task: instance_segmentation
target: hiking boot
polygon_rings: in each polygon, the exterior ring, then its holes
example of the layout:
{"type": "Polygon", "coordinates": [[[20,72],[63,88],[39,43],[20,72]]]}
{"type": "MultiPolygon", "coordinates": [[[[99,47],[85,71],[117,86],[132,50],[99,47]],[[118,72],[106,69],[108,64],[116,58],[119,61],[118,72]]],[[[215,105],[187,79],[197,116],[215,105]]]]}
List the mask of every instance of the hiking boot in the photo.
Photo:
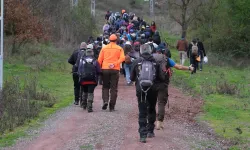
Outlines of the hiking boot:
{"type": "Polygon", "coordinates": [[[116,110],[114,108],[110,108],[110,112],[112,112],[116,110]]]}
{"type": "Polygon", "coordinates": [[[140,142],[142,143],[146,143],[146,138],[140,138],[140,142]]]}
{"type": "Polygon", "coordinates": [[[154,133],[148,133],[147,136],[148,138],[152,138],[156,136],[155,135],[154,133]]]}
{"type": "Polygon", "coordinates": [[[108,106],[108,103],[104,103],[102,107],[102,110],[106,110],[108,106]]]}
{"type": "Polygon", "coordinates": [[[79,105],[79,102],[75,101],[74,104],[75,105],[79,105]]]}
{"type": "Polygon", "coordinates": [[[157,121],[156,125],[156,129],[159,130],[164,128],[163,123],[162,121],[157,121]]]}

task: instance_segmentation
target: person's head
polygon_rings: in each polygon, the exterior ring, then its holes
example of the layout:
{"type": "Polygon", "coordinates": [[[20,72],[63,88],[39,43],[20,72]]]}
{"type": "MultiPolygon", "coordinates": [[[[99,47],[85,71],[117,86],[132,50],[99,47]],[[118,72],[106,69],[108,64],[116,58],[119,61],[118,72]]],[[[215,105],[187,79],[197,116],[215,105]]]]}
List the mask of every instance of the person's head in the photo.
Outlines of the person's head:
{"type": "Polygon", "coordinates": [[[197,42],[201,41],[199,40],[201,39],[197,38],[197,42]]]}
{"type": "Polygon", "coordinates": [[[195,44],[197,43],[197,39],[195,38],[191,41],[195,44]]]}
{"type": "Polygon", "coordinates": [[[181,37],[181,40],[185,40],[185,36],[183,34],[181,37]]]}
{"type": "Polygon", "coordinates": [[[110,13],[109,9],[107,12],[108,13],[110,13]]]}
{"type": "Polygon", "coordinates": [[[153,42],[153,38],[151,37],[149,37],[148,41],[151,42],[153,42]]]}
{"type": "Polygon", "coordinates": [[[117,40],[117,35],[113,34],[109,37],[110,42],[116,42],[117,40]]]}
{"type": "Polygon", "coordinates": [[[144,44],[140,46],[140,54],[151,54],[152,53],[152,49],[150,45],[148,44],[144,44]]]}
{"type": "Polygon", "coordinates": [[[156,25],[154,21],[152,21],[151,24],[151,26],[155,26],[156,25]]]}
{"type": "Polygon", "coordinates": [[[126,11],[124,8],[122,11],[122,14],[127,12],[126,11]]]}
{"type": "Polygon", "coordinates": [[[142,32],[144,29],[145,31],[145,26],[143,24],[141,27],[142,32]]]}
{"type": "Polygon", "coordinates": [[[86,48],[85,55],[88,56],[93,56],[94,55],[93,46],[94,45],[91,44],[87,45],[87,50],[86,48]]]}
{"type": "Polygon", "coordinates": [[[80,45],[80,49],[87,49],[87,44],[84,42],[83,41],[80,45]]]}

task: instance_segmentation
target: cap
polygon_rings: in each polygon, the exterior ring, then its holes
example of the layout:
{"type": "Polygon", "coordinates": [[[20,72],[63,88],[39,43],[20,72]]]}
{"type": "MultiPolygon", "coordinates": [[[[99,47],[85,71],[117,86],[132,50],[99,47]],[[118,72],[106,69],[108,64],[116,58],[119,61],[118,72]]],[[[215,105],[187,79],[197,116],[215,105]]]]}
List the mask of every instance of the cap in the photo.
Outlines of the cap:
{"type": "Polygon", "coordinates": [[[129,45],[131,45],[131,43],[132,42],[128,41],[124,44],[129,45]]]}
{"type": "Polygon", "coordinates": [[[117,40],[117,36],[114,34],[112,34],[109,38],[110,41],[116,41],[117,40]]]}

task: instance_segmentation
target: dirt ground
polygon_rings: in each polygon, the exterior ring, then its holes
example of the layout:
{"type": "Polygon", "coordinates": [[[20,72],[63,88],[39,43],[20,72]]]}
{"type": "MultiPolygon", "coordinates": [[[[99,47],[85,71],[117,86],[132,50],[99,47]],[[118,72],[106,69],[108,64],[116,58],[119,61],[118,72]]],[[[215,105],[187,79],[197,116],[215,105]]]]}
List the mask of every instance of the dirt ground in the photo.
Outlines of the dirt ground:
{"type": "Polygon", "coordinates": [[[151,139],[147,139],[147,143],[143,144],[139,142],[138,125],[138,109],[134,86],[126,86],[124,78],[121,76],[119,84],[119,94],[115,112],[105,111],[101,110],[102,101],[101,94],[101,86],[96,87],[94,102],[94,113],[88,113],[80,108],[79,106],[73,106],[73,105],[59,111],[43,123],[43,127],[39,129],[33,129],[27,132],[30,136],[18,140],[16,145],[5,149],[18,150],[79,150],[83,149],[114,150],[175,150],[203,149],[205,150],[226,149],[214,135],[212,130],[204,124],[198,124],[194,118],[200,111],[203,104],[202,100],[185,95],[179,90],[171,86],[170,85],[169,92],[170,107],[166,109],[166,117],[164,123],[164,130],[155,131],[156,137],[151,139]]]}

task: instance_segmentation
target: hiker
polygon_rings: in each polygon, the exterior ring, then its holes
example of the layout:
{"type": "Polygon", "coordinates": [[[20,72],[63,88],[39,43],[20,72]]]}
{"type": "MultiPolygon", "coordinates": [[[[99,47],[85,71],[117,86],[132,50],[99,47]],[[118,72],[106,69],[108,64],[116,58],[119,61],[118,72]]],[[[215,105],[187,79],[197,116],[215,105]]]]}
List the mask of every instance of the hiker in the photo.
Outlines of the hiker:
{"type": "Polygon", "coordinates": [[[199,52],[200,59],[201,59],[198,65],[198,67],[200,70],[201,72],[203,68],[203,66],[204,57],[206,57],[206,52],[204,47],[203,42],[200,41],[198,37],[197,39],[199,52]]]}
{"type": "Polygon", "coordinates": [[[108,21],[112,13],[113,12],[107,11],[106,16],[105,14],[105,19],[108,21]]]}
{"type": "Polygon", "coordinates": [[[157,32],[156,31],[156,25],[154,21],[153,20],[150,27],[153,33],[157,32]]]}
{"type": "Polygon", "coordinates": [[[125,60],[124,51],[121,47],[116,44],[118,37],[114,34],[112,34],[109,39],[110,43],[102,48],[102,49],[99,55],[98,61],[102,69],[103,85],[102,92],[103,104],[102,109],[105,110],[107,109],[108,105],[111,112],[115,110],[115,108],[117,97],[119,76],[120,64],[125,60]]]}
{"type": "Polygon", "coordinates": [[[158,31],[155,31],[154,35],[153,36],[153,42],[157,44],[158,46],[161,42],[161,40],[160,35],[158,31]]]}
{"type": "Polygon", "coordinates": [[[93,106],[92,106],[94,98],[94,90],[98,83],[98,76],[100,75],[101,71],[100,66],[98,62],[94,56],[93,45],[88,45],[87,48],[86,52],[85,50],[85,55],[81,58],[79,63],[78,72],[80,80],[81,90],[81,107],[85,110],[87,107],[88,113],[93,112],[93,106]]]}
{"type": "Polygon", "coordinates": [[[193,73],[192,71],[192,75],[194,72],[195,74],[198,66],[198,64],[200,60],[199,54],[199,50],[198,46],[197,39],[193,39],[191,43],[189,45],[187,54],[188,56],[189,59],[190,57],[190,65],[191,63],[194,68],[193,73]]]}
{"type": "Polygon", "coordinates": [[[125,61],[124,65],[125,73],[126,81],[128,86],[132,85],[133,82],[131,82],[130,77],[130,73],[133,59],[132,61],[132,59],[130,55],[131,55],[131,53],[133,50],[131,42],[127,41],[125,44],[124,49],[125,57],[125,61]]]}
{"type": "Polygon", "coordinates": [[[130,79],[131,77],[131,81],[135,81],[136,85],[136,95],[138,100],[139,116],[138,123],[139,121],[139,126],[140,142],[145,143],[146,143],[146,137],[151,138],[155,136],[154,131],[155,126],[154,123],[156,119],[156,112],[155,108],[157,99],[157,91],[156,91],[154,83],[156,79],[157,74],[156,69],[157,71],[157,66],[155,60],[151,54],[152,50],[151,51],[151,47],[149,44],[145,44],[140,47],[140,51],[141,57],[135,60],[132,65],[131,74],[130,79]]]}
{"type": "Polygon", "coordinates": [[[157,49],[156,53],[153,54],[153,56],[156,62],[160,65],[160,70],[161,68],[159,75],[160,76],[158,82],[155,83],[158,94],[158,114],[157,118],[156,129],[159,130],[164,128],[164,124],[163,124],[165,113],[165,107],[168,101],[168,87],[171,75],[172,75],[172,71],[171,68],[173,67],[177,69],[178,70],[188,70],[193,71],[194,68],[190,66],[188,67],[176,64],[173,60],[165,55],[164,54],[165,48],[163,44],[160,44],[158,48],[157,49]]]}
{"type": "Polygon", "coordinates": [[[166,43],[162,43],[158,45],[158,48],[162,53],[163,54],[169,58],[171,58],[171,54],[170,49],[169,49],[167,44],[166,43]]]}
{"type": "Polygon", "coordinates": [[[109,31],[110,26],[108,22],[105,24],[104,24],[103,28],[103,32],[107,31],[108,33],[109,31]]]}
{"type": "Polygon", "coordinates": [[[180,64],[183,65],[184,65],[187,54],[188,48],[188,43],[185,38],[186,37],[182,36],[181,41],[180,39],[177,43],[177,46],[176,47],[179,52],[180,58],[180,64]]]}
{"type": "Polygon", "coordinates": [[[87,44],[84,42],[82,42],[79,49],[73,52],[73,53],[68,60],[68,64],[69,63],[73,66],[72,69],[73,78],[74,84],[74,98],[75,96],[74,103],[75,105],[79,105],[80,91],[79,76],[77,72],[78,72],[78,69],[77,62],[80,56],[84,54],[84,53],[87,48],[87,44]]]}

